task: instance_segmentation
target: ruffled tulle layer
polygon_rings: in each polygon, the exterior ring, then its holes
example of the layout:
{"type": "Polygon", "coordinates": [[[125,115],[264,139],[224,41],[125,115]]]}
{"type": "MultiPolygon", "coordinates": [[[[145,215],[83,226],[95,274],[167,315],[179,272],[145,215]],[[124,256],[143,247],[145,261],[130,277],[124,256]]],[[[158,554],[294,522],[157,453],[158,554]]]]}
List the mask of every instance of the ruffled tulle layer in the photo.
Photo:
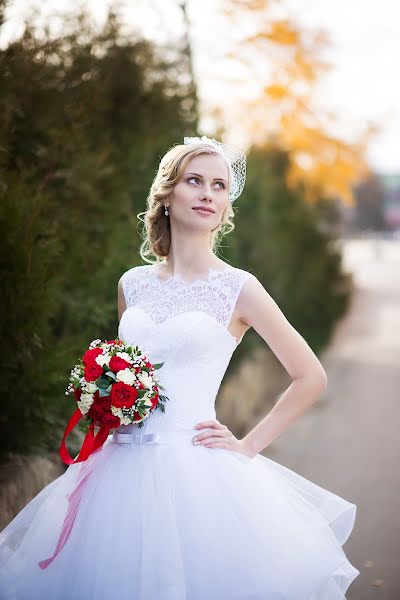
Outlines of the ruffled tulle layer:
{"type": "Polygon", "coordinates": [[[191,446],[125,445],[111,443],[110,437],[103,448],[83,463],[69,466],[65,473],[47,486],[16,516],[0,535],[0,599],[5,600],[42,600],[46,598],[61,600],[311,600],[342,600],[348,587],[360,572],[348,562],[342,547],[354,527],[356,506],[260,454],[251,458],[229,450],[191,446]],[[67,496],[81,483],[75,520],[67,542],[53,562],[44,570],[37,563],[53,555],[70,503],[67,496]]]}

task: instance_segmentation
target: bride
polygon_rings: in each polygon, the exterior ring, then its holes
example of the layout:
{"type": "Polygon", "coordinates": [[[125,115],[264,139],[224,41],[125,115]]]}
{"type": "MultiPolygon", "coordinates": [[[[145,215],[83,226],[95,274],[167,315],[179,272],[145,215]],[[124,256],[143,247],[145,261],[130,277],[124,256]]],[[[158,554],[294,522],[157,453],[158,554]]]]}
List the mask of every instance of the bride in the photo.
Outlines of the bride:
{"type": "Polygon", "coordinates": [[[172,147],[162,159],[148,197],[141,257],[156,259],[123,272],[118,284],[119,338],[148,350],[151,361],[164,363],[158,374],[169,400],[164,412],[155,411],[143,423],[138,436],[138,425],[120,425],[102,447],[83,463],[75,463],[31,500],[0,534],[0,598],[6,600],[60,599],[105,600],[341,600],[359,572],[348,560],[342,547],[354,527],[356,506],[260,454],[318,399],[327,386],[327,376],[316,355],[288,320],[254,274],[220,260],[214,252],[217,235],[232,230],[232,204],[243,192],[247,158],[234,148],[203,136],[172,147]],[[292,382],[266,416],[240,440],[216,418],[215,398],[233,353],[251,326],[269,346],[292,377],[292,382]]]}

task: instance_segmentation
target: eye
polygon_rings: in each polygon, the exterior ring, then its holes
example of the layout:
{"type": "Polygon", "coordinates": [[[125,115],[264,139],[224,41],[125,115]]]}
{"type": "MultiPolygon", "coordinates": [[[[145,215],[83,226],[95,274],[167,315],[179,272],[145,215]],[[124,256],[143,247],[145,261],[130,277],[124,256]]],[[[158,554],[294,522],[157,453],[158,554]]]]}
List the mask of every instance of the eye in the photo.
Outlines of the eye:
{"type": "MultiPolygon", "coordinates": [[[[194,176],[189,176],[186,181],[189,182],[192,180],[194,180],[199,183],[200,181],[198,177],[194,176]]],[[[226,187],[224,183],[225,182],[219,181],[221,182],[215,182],[223,187],[219,188],[220,189],[225,189],[226,187]]]]}

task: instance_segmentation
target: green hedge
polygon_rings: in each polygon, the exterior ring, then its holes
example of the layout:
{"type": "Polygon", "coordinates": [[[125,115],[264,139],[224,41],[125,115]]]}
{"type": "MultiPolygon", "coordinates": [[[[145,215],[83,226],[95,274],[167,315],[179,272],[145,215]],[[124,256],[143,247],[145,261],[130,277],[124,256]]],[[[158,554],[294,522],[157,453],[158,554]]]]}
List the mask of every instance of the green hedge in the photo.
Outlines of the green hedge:
{"type": "MultiPolygon", "coordinates": [[[[117,281],[124,270],[140,262],[137,214],[145,209],[145,200],[160,159],[166,149],[187,135],[196,134],[196,93],[191,82],[185,44],[163,61],[161,51],[139,37],[124,38],[117,20],[111,12],[102,32],[95,33],[85,17],[65,25],[65,36],[40,41],[29,27],[21,38],[0,52],[0,201],[3,358],[1,362],[0,387],[2,410],[0,425],[0,458],[9,451],[28,452],[48,448],[55,449],[74,404],[64,393],[70,369],[92,338],[109,339],[117,334],[117,281]]],[[[256,274],[294,325],[317,352],[326,343],[336,320],[346,310],[350,285],[341,271],[340,259],[328,234],[321,232],[318,210],[305,204],[301,191],[290,192],[284,182],[288,158],[282,150],[253,149],[249,154],[247,183],[243,195],[235,202],[236,230],[222,242],[221,257],[256,274]]],[[[233,357],[232,366],[260,340],[249,332],[233,357]]]]}

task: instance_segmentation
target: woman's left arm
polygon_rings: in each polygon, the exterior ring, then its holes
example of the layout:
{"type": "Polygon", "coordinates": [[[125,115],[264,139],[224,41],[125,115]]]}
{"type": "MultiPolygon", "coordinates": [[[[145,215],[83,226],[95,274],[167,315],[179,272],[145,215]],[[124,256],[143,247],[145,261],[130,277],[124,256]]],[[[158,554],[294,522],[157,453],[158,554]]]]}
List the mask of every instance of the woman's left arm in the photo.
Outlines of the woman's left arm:
{"type": "Polygon", "coordinates": [[[293,381],[269,412],[240,442],[247,448],[249,456],[254,456],[264,449],[285,430],[294,421],[300,416],[318,399],[327,386],[327,376],[320,362],[305,340],[290,323],[276,303],[254,275],[246,283],[243,287],[240,295],[238,307],[243,320],[255,330],[265,341],[291,376],[293,381]]]}

